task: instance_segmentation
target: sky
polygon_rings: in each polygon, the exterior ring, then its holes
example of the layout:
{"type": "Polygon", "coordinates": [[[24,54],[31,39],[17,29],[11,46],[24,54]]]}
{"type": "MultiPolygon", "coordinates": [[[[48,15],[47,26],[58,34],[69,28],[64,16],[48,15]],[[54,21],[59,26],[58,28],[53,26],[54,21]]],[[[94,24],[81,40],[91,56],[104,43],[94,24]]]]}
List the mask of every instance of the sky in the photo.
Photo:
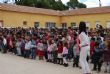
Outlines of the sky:
{"type": "MultiPolygon", "coordinates": [[[[79,2],[81,2],[87,5],[88,8],[95,7],[99,7],[99,0],[79,0],[79,2]]],[[[110,6],[110,0],[101,0],[102,6],[110,6]]],[[[70,1],[68,0],[62,0],[62,2],[66,4],[66,2],[70,1]]]]}
{"type": "MultiPolygon", "coordinates": [[[[81,2],[87,5],[88,8],[95,7],[99,7],[99,0],[79,0],[79,2],[81,2]]],[[[101,0],[102,6],[110,6],[110,0],[101,0]]],[[[65,5],[69,0],[62,0],[62,1],[65,5]]],[[[5,0],[0,0],[0,2],[3,2],[5,0]]],[[[9,0],[11,1],[13,0],[9,0]]]]}

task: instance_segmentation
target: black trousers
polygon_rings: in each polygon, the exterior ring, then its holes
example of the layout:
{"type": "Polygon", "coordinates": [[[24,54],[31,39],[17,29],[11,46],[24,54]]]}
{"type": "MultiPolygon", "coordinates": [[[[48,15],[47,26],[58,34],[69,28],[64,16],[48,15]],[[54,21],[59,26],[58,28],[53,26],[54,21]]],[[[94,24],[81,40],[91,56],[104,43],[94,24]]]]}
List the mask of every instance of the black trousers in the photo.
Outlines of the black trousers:
{"type": "Polygon", "coordinates": [[[101,71],[102,63],[104,62],[97,60],[99,61],[94,61],[94,65],[93,70],[96,70],[101,71]]]}
{"type": "Polygon", "coordinates": [[[30,56],[30,50],[25,50],[25,58],[29,58],[30,56]]]}
{"type": "Polygon", "coordinates": [[[53,57],[53,62],[56,63],[57,63],[57,51],[53,51],[52,53],[53,57]]]}
{"type": "Polygon", "coordinates": [[[46,51],[44,51],[44,56],[47,61],[48,59],[48,52],[46,51]]]}
{"type": "Polygon", "coordinates": [[[78,54],[75,58],[74,56],[73,67],[75,67],[76,66],[77,68],[79,65],[78,66],[79,62],[79,56],[78,54]]]}

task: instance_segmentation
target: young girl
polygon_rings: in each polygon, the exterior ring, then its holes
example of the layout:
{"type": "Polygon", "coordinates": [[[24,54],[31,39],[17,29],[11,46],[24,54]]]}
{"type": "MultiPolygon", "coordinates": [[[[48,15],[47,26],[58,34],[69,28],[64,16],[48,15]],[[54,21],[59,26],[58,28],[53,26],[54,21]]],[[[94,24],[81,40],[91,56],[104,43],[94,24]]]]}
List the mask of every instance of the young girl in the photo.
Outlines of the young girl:
{"type": "Polygon", "coordinates": [[[93,63],[93,55],[95,43],[95,38],[91,38],[90,47],[90,53],[91,63],[93,63]]]}
{"type": "Polygon", "coordinates": [[[50,40],[48,44],[48,50],[47,48],[48,54],[48,58],[47,62],[52,62],[52,42],[50,40]]]}
{"type": "Polygon", "coordinates": [[[37,47],[38,51],[39,60],[43,60],[44,52],[44,47],[41,39],[38,43],[37,47]]]}
{"type": "Polygon", "coordinates": [[[66,67],[68,67],[67,56],[68,58],[68,47],[67,49],[68,45],[67,43],[64,43],[62,55],[63,55],[63,65],[66,67]]]}
{"type": "Polygon", "coordinates": [[[58,49],[57,50],[58,56],[57,60],[58,58],[58,64],[62,65],[63,63],[62,54],[63,50],[63,46],[62,42],[58,42],[58,46],[57,44],[58,49]]]}

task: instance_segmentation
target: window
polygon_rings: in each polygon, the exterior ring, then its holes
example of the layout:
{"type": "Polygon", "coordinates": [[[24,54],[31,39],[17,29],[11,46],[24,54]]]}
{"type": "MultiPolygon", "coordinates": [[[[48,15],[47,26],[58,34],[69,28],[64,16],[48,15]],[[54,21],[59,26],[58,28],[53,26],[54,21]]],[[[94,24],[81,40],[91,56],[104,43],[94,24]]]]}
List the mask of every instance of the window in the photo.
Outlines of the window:
{"type": "Polygon", "coordinates": [[[34,22],[34,27],[37,28],[39,27],[39,22],[34,22]]]}
{"type": "Polygon", "coordinates": [[[107,24],[107,28],[110,28],[110,21],[108,21],[107,24]]]}
{"type": "Polygon", "coordinates": [[[52,22],[50,24],[51,28],[55,28],[56,23],[52,22]]]}
{"type": "Polygon", "coordinates": [[[88,22],[86,22],[86,27],[90,28],[88,27],[90,27],[90,23],[88,22]]]}
{"type": "Polygon", "coordinates": [[[56,23],[52,22],[46,22],[45,27],[48,28],[54,28],[56,25],[56,23]]]}
{"type": "Polygon", "coordinates": [[[45,27],[48,28],[49,28],[50,24],[49,22],[46,22],[45,27]]]}
{"type": "Polygon", "coordinates": [[[72,22],[71,25],[72,28],[76,28],[77,26],[75,22],[72,22]]]}
{"type": "Polygon", "coordinates": [[[26,26],[27,25],[27,21],[23,21],[23,25],[26,26]]]}
{"type": "Polygon", "coordinates": [[[67,27],[67,23],[62,23],[62,28],[66,28],[67,27]]]}

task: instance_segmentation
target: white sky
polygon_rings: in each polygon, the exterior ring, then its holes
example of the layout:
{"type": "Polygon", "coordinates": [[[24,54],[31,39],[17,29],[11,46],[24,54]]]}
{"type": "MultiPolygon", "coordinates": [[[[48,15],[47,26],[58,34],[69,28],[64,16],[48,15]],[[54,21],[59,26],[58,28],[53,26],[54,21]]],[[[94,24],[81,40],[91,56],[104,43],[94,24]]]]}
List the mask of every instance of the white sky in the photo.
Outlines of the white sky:
{"type": "MultiPolygon", "coordinates": [[[[99,0],[78,0],[81,2],[87,5],[88,8],[93,7],[98,7],[99,5],[99,0]]],[[[102,4],[102,6],[110,6],[110,0],[101,0],[102,4]]],[[[68,0],[62,0],[62,2],[66,4],[66,2],[70,1],[68,0]]]]}
{"type": "MultiPolygon", "coordinates": [[[[88,8],[93,7],[98,7],[99,5],[99,0],[78,0],[81,2],[87,5],[88,8]]],[[[102,4],[102,6],[110,6],[110,0],[101,0],[102,4]]],[[[65,5],[69,0],[62,0],[62,1],[65,5]]],[[[0,2],[3,2],[5,0],[0,0],[0,2]]],[[[9,0],[11,1],[13,0],[9,0]]]]}

